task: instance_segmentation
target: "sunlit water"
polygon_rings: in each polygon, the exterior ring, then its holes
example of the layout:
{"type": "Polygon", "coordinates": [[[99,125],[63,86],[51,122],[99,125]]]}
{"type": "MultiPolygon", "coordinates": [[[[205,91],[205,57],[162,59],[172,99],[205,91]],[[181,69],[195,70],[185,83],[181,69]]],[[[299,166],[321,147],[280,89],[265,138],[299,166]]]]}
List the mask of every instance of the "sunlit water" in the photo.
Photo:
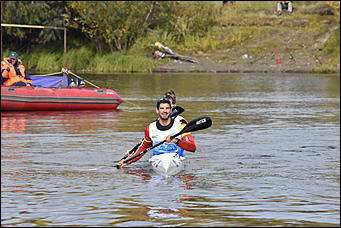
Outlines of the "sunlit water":
{"type": "Polygon", "coordinates": [[[118,111],[49,112],[1,113],[1,224],[5,226],[340,226],[340,76],[298,75],[164,74],[138,75],[82,75],[88,80],[101,87],[115,89],[122,97],[125,102],[121,104],[118,111]],[[168,89],[173,89],[177,94],[177,104],[186,110],[181,115],[188,120],[201,116],[210,116],[214,122],[211,128],[193,133],[197,146],[196,153],[187,152],[185,170],[177,176],[163,177],[153,172],[147,162],[148,154],[138,162],[119,170],[113,167],[114,162],[120,159],[126,150],[130,149],[143,138],[143,131],[147,124],[155,119],[155,102],[168,89]]]}

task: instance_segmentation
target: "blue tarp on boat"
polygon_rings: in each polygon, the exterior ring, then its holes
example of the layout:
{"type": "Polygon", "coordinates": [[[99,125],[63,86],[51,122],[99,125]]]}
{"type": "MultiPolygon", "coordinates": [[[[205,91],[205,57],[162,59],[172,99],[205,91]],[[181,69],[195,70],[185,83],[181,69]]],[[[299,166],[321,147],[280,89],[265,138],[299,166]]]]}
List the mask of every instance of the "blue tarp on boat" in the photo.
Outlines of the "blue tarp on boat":
{"type": "Polygon", "coordinates": [[[52,87],[59,87],[57,86],[63,87],[67,87],[68,85],[68,79],[67,77],[59,76],[45,76],[47,77],[41,76],[31,76],[33,86],[52,87]]]}

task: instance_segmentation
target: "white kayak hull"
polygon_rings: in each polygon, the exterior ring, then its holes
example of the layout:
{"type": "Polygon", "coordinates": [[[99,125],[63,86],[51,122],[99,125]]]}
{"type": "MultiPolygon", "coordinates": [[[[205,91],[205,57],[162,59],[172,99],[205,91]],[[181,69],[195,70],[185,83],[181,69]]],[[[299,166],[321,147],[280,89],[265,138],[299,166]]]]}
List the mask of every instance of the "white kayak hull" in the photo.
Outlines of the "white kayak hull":
{"type": "Polygon", "coordinates": [[[184,164],[183,160],[185,159],[184,157],[180,157],[178,154],[174,153],[166,153],[168,154],[164,154],[156,155],[149,159],[149,161],[152,165],[152,169],[157,173],[161,175],[168,176],[175,175],[182,171],[184,168],[184,164]]]}

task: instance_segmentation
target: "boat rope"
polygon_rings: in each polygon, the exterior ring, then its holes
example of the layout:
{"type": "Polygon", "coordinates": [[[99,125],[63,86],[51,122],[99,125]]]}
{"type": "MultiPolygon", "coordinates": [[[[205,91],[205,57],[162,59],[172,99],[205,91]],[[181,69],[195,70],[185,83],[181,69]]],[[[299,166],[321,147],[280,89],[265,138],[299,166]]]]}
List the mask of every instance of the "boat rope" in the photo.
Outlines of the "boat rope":
{"type": "MultiPolygon", "coordinates": [[[[75,74],[69,70],[65,68],[62,68],[62,72],[66,74],[70,74],[78,78],[83,80],[93,86],[97,88],[101,88],[88,81],[75,74]]],[[[136,107],[140,107],[139,105],[133,104],[135,103],[128,101],[124,101],[131,104],[136,107]]]]}
{"type": "Polygon", "coordinates": [[[127,100],[124,100],[124,102],[129,103],[136,107],[140,107],[138,108],[142,107],[134,103],[127,100]]]}
{"type": "Polygon", "coordinates": [[[81,77],[75,74],[69,70],[65,68],[62,68],[62,72],[66,74],[70,74],[82,80],[83,80],[89,84],[97,88],[101,88],[100,87],[90,82],[85,79],[84,79],[81,77]]]}

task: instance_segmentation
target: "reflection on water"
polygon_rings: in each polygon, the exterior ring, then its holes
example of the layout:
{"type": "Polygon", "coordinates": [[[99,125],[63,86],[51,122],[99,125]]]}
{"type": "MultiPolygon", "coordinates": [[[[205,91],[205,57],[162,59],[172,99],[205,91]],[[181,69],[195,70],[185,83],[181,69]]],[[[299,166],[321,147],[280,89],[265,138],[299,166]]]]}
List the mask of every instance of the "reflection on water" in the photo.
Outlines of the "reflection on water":
{"type": "Polygon", "coordinates": [[[153,184],[159,184],[157,183],[164,184],[169,184],[171,185],[176,182],[177,184],[178,185],[183,186],[184,189],[192,189],[192,184],[194,183],[190,182],[194,179],[194,175],[191,175],[182,173],[175,176],[165,177],[156,175],[152,176],[152,170],[147,163],[148,168],[133,169],[127,168],[123,169],[119,169],[118,172],[123,175],[134,175],[140,177],[141,177],[141,183],[146,184],[153,182],[153,184]]]}
{"type": "MultiPolygon", "coordinates": [[[[111,119],[113,121],[120,115],[119,111],[96,111],[47,111],[25,112],[1,112],[1,132],[9,134],[13,133],[22,134],[28,133],[33,134],[42,130],[46,130],[53,131],[55,128],[62,127],[66,130],[71,131],[68,133],[75,133],[89,130],[93,130],[97,128],[101,128],[104,126],[99,124],[97,120],[99,116],[105,120],[111,119]],[[35,126],[33,128],[29,126],[35,126]]],[[[110,122],[106,121],[106,125],[103,127],[109,127],[110,122]]]]}
{"type": "Polygon", "coordinates": [[[166,74],[138,75],[84,75],[87,79],[102,87],[115,89],[125,101],[117,111],[28,112],[1,112],[1,217],[3,226],[340,226],[340,101],[339,76],[297,75],[280,75],[266,76],[262,75],[204,74],[166,74]],[[155,102],[168,89],[176,90],[178,103],[186,111],[181,115],[189,120],[206,115],[213,119],[212,127],[203,131],[193,133],[197,146],[196,153],[187,153],[185,170],[178,175],[170,177],[158,176],[148,165],[148,154],[135,164],[119,170],[113,167],[114,163],[121,158],[125,151],[132,148],[143,136],[143,131],[147,124],[156,119],[155,102]]]}

